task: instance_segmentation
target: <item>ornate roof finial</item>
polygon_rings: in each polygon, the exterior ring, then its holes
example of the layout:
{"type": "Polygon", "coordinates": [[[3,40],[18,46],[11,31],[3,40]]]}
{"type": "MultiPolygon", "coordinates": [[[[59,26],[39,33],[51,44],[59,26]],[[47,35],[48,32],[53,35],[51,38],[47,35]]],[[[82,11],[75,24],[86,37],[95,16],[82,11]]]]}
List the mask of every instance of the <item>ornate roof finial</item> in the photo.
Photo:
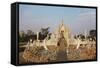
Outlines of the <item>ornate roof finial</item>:
{"type": "Polygon", "coordinates": [[[61,23],[62,27],[64,25],[63,18],[61,23]]]}

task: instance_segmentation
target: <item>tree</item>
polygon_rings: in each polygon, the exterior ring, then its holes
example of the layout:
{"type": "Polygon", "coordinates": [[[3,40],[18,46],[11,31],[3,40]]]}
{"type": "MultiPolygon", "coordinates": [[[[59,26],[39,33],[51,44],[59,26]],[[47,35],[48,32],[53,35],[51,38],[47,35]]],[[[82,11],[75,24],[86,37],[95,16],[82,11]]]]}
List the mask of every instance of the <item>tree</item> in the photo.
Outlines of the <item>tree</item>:
{"type": "Polygon", "coordinates": [[[80,34],[76,36],[81,39],[83,42],[85,38],[86,37],[82,34],[80,34]]]}
{"type": "Polygon", "coordinates": [[[89,35],[91,36],[89,37],[93,39],[91,40],[96,40],[96,30],[90,30],[89,35]]]}
{"type": "Polygon", "coordinates": [[[24,42],[25,40],[26,35],[24,31],[20,31],[19,34],[19,42],[24,42]]]}
{"type": "Polygon", "coordinates": [[[46,38],[49,33],[49,27],[45,28],[41,28],[41,30],[39,34],[41,38],[42,39],[46,38]]]}
{"type": "Polygon", "coordinates": [[[28,41],[31,39],[34,39],[32,40],[36,39],[34,37],[34,32],[31,30],[27,30],[27,35],[25,39],[28,41]]]}
{"type": "Polygon", "coordinates": [[[25,37],[25,32],[24,31],[20,31],[19,34],[20,37],[25,37]]]}
{"type": "Polygon", "coordinates": [[[35,33],[30,30],[27,30],[27,35],[29,36],[34,34],[35,33]]]}

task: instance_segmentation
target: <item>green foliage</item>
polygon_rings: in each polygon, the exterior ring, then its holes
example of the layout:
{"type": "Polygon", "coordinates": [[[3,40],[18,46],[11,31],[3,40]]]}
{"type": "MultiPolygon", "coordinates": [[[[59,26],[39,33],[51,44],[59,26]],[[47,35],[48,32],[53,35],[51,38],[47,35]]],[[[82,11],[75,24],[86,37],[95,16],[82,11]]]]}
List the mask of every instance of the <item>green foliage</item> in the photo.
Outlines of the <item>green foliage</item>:
{"type": "MultiPolygon", "coordinates": [[[[19,42],[28,42],[31,38],[33,41],[37,39],[37,35],[31,30],[27,30],[26,34],[24,31],[21,31],[19,34],[19,42]]],[[[42,40],[46,38],[48,34],[49,35],[50,35],[49,31],[49,27],[45,28],[41,28],[40,32],[39,33],[39,40],[42,40]]]]}

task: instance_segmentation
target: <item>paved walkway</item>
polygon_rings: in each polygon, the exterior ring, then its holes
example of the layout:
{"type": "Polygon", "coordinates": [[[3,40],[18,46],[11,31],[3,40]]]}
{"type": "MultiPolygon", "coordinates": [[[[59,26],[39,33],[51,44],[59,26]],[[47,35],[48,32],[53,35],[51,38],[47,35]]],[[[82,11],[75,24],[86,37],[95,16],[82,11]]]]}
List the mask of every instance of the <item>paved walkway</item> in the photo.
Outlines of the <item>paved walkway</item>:
{"type": "Polygon", "coordinates": [[[58,45],[57,57],[57,61],[66,61],[67,59],[67,55],[66,50],[67,44],[65,38],[61,38],[60,40],[59,38],[58,45]]]}

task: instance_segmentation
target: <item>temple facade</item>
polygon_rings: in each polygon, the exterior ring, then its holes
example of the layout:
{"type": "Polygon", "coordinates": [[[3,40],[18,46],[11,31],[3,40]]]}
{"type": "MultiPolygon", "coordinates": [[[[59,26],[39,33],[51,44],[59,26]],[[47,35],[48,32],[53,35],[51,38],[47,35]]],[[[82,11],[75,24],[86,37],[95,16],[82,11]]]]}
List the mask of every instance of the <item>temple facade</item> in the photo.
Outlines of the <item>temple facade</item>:
{"type": "Polygon", "coordinates": [[[48,38],[49,36],[48,34],[47,37],[44,40],[42,40],[42,42],[40,42],[40,40],[38,38],[39,38],[39,33],[37,32],[37,40],[35,40],[33,42],[30,40],[30,42],[27,43],[27,46],[43,46],[45,48],[45,50],[48,50],[47,46],[58,46],[58,45],[61,45],[61,43],[67,46],[66,46],[68,48],[70,45],[74,45],[76,47],[77,50],[80,46],[82,44],[82,45],[88,45],[88,46],[92,44],[92,45],[95,45],[95,42],[92,42],[88,40],[85,40],[85,41],[81,41],[81,39],[79,38],[76,39],[72,35],[69,29],[64,23],[62,20],[61,24],[58,26],[58,28],[55,29],[55,31],[52,33],[52,35],[50,36],[50,39],[48,38]],[[62,41],[63,40],[63,41],[62,41]],[[62,42],[61,41],[62,41],[62,42]]]}
{"type": "Polygon", "coordinates": [[[64,22],[62,21],[60,25],[58,27],[52,34],[50,39],[48,40],[46,40],[46,45],[49,46],[47,45],[52,45],[57,46],[58,44],[59,39],[63,37],[66,41],[67,45],[69,46],[70,33],[69,28],[65,26],[64,22]]]}

